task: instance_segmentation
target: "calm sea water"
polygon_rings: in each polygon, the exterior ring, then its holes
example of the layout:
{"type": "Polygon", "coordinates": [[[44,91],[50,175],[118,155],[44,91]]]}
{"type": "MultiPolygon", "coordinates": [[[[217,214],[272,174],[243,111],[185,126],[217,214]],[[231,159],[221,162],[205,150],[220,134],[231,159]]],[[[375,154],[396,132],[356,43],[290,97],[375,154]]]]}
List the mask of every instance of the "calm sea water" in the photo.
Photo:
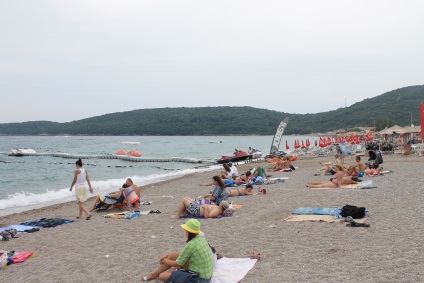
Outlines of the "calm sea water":
{"type": "MultiPolygon", "coordinates": [[[[74,200],[74,193],[69,191],[73,176],[76,159],[42,156],[12,157],[6,154],[13,148],[30,148],[35,150],[39,153],[46,152],[61,152],[65,153],[94,155],[103,154],[112,154],[121,149],[127,150],[134,149],[140,150],[144,157],[152,157],[169,158],[174,157],[199,159],[206,162],[213,162],[222,155],[231,154],[235,148],[247,151],[249,147],[261,150],[265,154],[269,153],[273,136],[162,136],[158,137],[134,136],[105,137],[91,136],[0,136],[0,216],[31,209],[74,200]],[[123,141],[141,142],[139,146],[131,146],[122,144],[123,141]]],[[[200,164],[196,164],[176,162],[132,162],[115,159],[84,159],[84,168],[88,171],[95,195],[99,192],[108,192],[117,190],[128,176],[132,178],[135,183],[142,186],[148,184],[198,171],[213,170],[217,166],[211,166],[198,168],[200,164]]],[[[300,139],[313,138],[305,136],[283,136],[280,150],[285,149],[285,139],[291,147],[296,139],[300,139]]]]}

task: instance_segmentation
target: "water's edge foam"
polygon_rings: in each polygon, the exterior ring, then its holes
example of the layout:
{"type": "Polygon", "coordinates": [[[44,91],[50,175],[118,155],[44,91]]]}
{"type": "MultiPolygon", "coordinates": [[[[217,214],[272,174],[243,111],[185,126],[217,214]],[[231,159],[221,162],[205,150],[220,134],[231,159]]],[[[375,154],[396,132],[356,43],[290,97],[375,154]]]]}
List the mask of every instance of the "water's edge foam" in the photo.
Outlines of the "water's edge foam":
{"type": "MultiPolygon", "coordinates": [[[[46,190],[46,193],[35,194],[24,191],[9,195],[7,199],[0,199],[0,217],[30,210],[51,206],[57,204],[70,202],[75,200],[75,195],[74,191],[70,192],[68,187],[63,189],[55,190],[46,190]]],[[[137,175],[128,177],[132,179],[135,184],[142,186],[160,182],[167,180],[194,173],[199,173],[214,170],[219,166],[214,165],[199,169],[189,169],[163,174],[154,174],[142,177],[137,175]]],[[[125,181],[127,177],[120,179],[114,179],[95,181],[91,182],[94,192],[90,197],[98,195],[101,192],[109,193],[110,192],[117,191],[125,181]]]]}

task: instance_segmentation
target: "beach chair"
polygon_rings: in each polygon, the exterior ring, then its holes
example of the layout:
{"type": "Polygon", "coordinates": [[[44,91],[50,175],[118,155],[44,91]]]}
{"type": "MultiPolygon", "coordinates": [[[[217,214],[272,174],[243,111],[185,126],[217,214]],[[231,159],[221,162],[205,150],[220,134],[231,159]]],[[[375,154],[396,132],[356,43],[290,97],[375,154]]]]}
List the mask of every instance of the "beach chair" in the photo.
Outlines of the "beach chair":
{"type": "Polygon", "coordinates": [[[359,156],[365,156],[365,145],[361,144],[357,145],[356,146],[356,147],[354,151],[352,149],[352,153],[354,153],[354,155],[359,156]]]}
{"type": "Polygon", "coordinates": [[[91,211],[96,210],[96,212],[107,210],[111,208],[112,206],[116,206],[118,208],[122,211],[122,210],[119,205],[123,203],[125,199],[124,195],[121,193],[119,197],[117,198],[110,197],[108,194],[103,193],[99,195],[100,199],[100,200],[91,211]]]}

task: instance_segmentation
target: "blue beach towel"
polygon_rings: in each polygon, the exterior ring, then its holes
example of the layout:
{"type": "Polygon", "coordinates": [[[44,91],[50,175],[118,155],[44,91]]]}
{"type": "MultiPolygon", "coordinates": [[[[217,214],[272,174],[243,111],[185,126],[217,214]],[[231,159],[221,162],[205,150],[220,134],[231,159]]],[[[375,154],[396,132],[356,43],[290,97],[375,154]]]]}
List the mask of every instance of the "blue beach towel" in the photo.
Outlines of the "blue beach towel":
{"type": "Polygon", "coordinates": [[[74,222],[74,220],[68,220],[60,218],[41,218],[41,219],[33,221],[23,222],[25,223],[20,223],[20,225],[32,226],[43,227],[41,228],[55,227],[64,224],[66,224],[74,222]]]}
{"type": "Polygon", "coordinates": [[[306,207],[302,207],[292,211],[292,214],[296,214],[309,215],[313,214],[320,215],[331,215],[335,216],[335,220],[336,219],[342,218],[340,214],[341,213],[341,209],[340,207],[336,208],[316,208],[306,207]]]}

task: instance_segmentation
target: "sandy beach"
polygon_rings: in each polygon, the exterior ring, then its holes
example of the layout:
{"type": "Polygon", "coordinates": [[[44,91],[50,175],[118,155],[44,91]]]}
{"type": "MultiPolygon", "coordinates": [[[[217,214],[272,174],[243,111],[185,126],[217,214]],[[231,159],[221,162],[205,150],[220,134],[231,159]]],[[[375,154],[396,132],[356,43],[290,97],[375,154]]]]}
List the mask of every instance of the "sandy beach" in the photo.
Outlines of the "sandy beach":
{"type": "MultiPolygon", "coordinates": [[[[262,258],[246,276],[242,282],[424,282],[424,230],[422,225],[424,213],[424,157],[384,156],[383,168],[394,172],[369,179],[379,188],[366,190],[355,189],[313,190],[305,187],[306,182],[327,180],[326,176],[316,176],[319,161],[332,160],[333,156],[295,161],[296,171],[285,173],[273,173],[273,177],[290,177],[283,183],[266,185],[267,194],[229,199],[242,206],[233,216],[219,219],[201,219],[202,228],[208,241],[225,257],[234,258],[248,257],[248,252],[254,250],[261,253],[262,258]],[[369,211],[369,228],[359,227],[349,227],[344,223],[306,222],[288,222],[283,220],[295,209],[301,207],[340,207],[347,204],[366,207],[369,211]]],[[[179,199],[185,196],[197,197],[208,192],[211,188],[198,185],[209,181],[217,171],[194,174],[142,187],[142,200],[153,201],[152,205],[141,206],[141,210],[160,210],[162,214],[147,214],[131,220],[103,218],[105,212],[95,213],[90,221],[82,220],[52,228],[46,228],[34,233],[21,234],[18,238],[0,242],[0,250],[35,251],[35,256],[23,263],[7,266],[0,271],[1,282],[137,282],[156,267],[160,255],[174,250],[181,251],[185,244],[184,231],[179,227],[186,219],[172,219],[171,215],[175,212],[179,199]]],[[[78,212],[77,203],[72,202],[7,216],[0,218],[0,227],[43,218],[58,217],[74,220],[78,212]]],[[[260,163],[238,164],[238,172],[244,172],[260,163]]],[[[345,162],[352,165],[355,159],[347,156],[345,162]]],[[[92,199],[86,202],[87,207],[91,207],[92,199]]]]}

